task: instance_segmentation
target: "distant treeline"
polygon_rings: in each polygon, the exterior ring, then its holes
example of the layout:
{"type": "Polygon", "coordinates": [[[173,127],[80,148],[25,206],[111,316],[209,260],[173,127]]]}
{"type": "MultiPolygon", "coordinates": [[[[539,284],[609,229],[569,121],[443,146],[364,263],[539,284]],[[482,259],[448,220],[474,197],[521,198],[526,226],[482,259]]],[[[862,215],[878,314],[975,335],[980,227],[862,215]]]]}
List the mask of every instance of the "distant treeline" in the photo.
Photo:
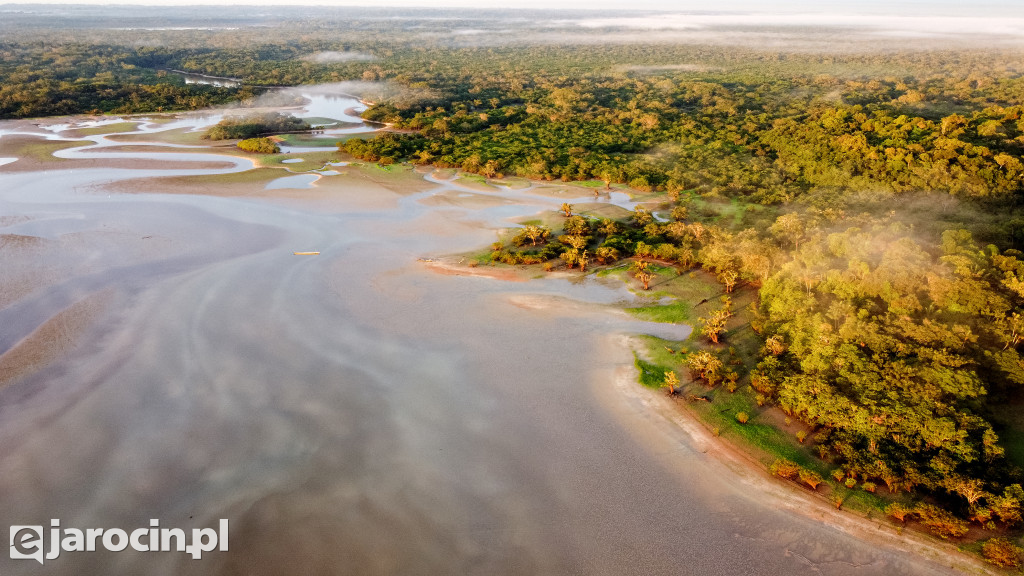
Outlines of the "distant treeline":
{"type": "Polygon", "coordinates": [[[1024,118],[1024,80],[1014,74],[995,78],[892,77],[844,79],[828,75],[751,78],[721,73],[668,73],[660,74],[608,76],[591,73],[580,76],[473,78],[459,96],[412,104],[378,103],[363,116],[413,130],[416,134],[383,134],[370,142],[348,141],[345,150],[364,159],[404,160],[453,167],[489,176],[503,174],[545,179],[577,180],[596,179],[627,184],[639,190],[696,190],[703,194],[747,198],[764,203],[786,202],[813,188],[851,189],[877,193],[941,190],[963,197],[1011,198],[1024,187],[1024,118]]]}

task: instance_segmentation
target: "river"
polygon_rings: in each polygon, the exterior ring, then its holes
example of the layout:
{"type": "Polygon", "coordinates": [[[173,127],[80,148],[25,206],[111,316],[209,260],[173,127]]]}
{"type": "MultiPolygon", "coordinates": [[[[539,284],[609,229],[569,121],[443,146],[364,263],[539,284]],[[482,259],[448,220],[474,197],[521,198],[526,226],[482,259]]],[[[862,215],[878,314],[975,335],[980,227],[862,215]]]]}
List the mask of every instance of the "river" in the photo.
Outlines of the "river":
{"type": "MultiPolygon", "coordinates": [[[[230,549],[195,560],[174,553],[109,552],[67,553],[41,567],[33,561],[0,559],[2,574],[702,574],[908,574],[954,573],[929,560],[864,541],[807,515],[790,512],[746,483],[615,387],[615,370],[632,360],[628,350],[608,345],[608,334],[671,329],[625,319],[602,306],[633,298],[615,282],[554,278],[518,283],[435,273],[416,259],[468,250],[493,242],[495,221],[553,208],[563,200],[510,192],[517,201],[492,212],[422,200],[454,184],[425,181],[425,191],[379,207],[341,199],[330,208],[256,198],[147,193],[143,183],[134,194],[99,193],[96,185],[132,179],[247,169],[247,162],[232,160],[234,168],[118,169],[109,168],[12,171],[17,162],[0,166],[0,233],[21,243],[0,245],[0,268],[35,279],[30,287],[10,288],[0,310],[0,352],[13,348],[50,320],[65,351],[0,387],[0,515],[8,524],[113,527],[206,527],[230,519],[230,549]],[[320,256],[295,256],[293,251],[320,251],[320,256]]],[[[184,162],[211,159],[207,155],[170,157],[154,151],[147,156],[184,162]]],[[[186,117],[176,124],[208,125],[210,118],[186,117]]],[[[60,153],[81,159],[101,150],[60,153]]]]}

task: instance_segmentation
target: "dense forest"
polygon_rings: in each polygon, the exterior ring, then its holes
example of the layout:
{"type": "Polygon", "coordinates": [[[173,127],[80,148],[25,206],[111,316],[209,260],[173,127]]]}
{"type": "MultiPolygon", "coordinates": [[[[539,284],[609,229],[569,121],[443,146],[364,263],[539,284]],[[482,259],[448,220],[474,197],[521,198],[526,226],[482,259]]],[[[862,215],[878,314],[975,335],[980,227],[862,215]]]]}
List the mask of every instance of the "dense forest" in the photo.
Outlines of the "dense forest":
{"type": "MultiPolygon", "coordinates": [[[[189,109],[230,102],[246,103],[272,86],[349,81],[382,83],[401,96],[378,100],[363,116],[391,126],[371,139],[349,139],[341,150],[369,162],[431,164],[489,177],[511,176],[560,181],[591,181],[595,191],[629,188],[650,202],[624,219],[587,217],[567,206],[559,227],[530,224],[490,254],[492,261],[587,269],[631,261],[631,275],[647,289],[654,267],[705,271],[718,280],[724,295],[745,289],[757,295],[748,315],[760,348],[748,366],[725,367],[730,302],[702,320],[707,346],[687,360],[693,379],[711,386],[744,384],[761,404],[774,405],[808,426],[819,458],[834,468],[836,481],[884,485],[890,494],[912,493],[923,502],[916,509],[891,508],[900,521],[916,515],[944,537],[964,535],[969,522],[997,533],[1022,522],[1024,498],[1022,461],[1008,457],[1004,431],[1013,429],[997,408],[1021,398],[1024,364],[1018,350],[1024,338],[1024,79],[1019,48],[927,47],[917,50],[876,49],[863,43],[827,51],[616,39],[615,30],[571,31],[575,42],[558,41],[558,30],[538,36],[499,18],[473,24],[505,40],[470,42],[449,32],[455,20],[390,17],[382,11],[352,18],[283,23],[271,31],[257,27],[131,31],[119,45],[102,33],[103,19],[85,15],[73,31],[50,29],[25,15],[25,30],[8,34],[0,47],[0,117],[189,109]],[[171,69],[240,79],[236,89],[187,84],[171,69]]],[[[216,137],[253,137],[267,132],[222,125],[216,137]]]]}

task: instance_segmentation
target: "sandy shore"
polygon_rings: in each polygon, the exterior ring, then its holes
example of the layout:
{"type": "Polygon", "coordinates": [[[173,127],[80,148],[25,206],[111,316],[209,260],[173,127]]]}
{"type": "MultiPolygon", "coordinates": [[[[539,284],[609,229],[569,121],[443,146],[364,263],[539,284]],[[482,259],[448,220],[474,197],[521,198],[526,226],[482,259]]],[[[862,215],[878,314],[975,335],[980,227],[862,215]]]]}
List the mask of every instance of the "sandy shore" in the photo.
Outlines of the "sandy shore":
{"type": "MultiPolygon", "coordinates": [[[[847,511],[838,511],[818,493],[812,493],[800,485],[771,476],[760,461],[743,449],[710,431],[685,401],[640,386],[635,366],[628,359],[628,350],[643,350],[643,344],[632,335],[609,335],[604,345],[606,356],[623,356],[611,377],[602,374],[597,377],[596,393],[607,407],[636,438],[640,444],[657,453],[670,453],[688,446],[712,459],[723,475],[749,487],[776,507],[803,515],[876,545],[925,557],[965,572],[996,575],[1002,573],[978,559],[922,533],[907,531],[885,519],[872,519],[847,511]],[[630,406],[641,408],[640,412],[630,410],[630,406]]],[[[502,281],[523,282],[536,276],[536,270],[531,268],[470,267],[456,261],[438,260],[425,263],[429,269],[439,274],[484,277],[502,281]]],[[[576,311],[591,311],[599,305],[569,302],[564,299],[547,295],[515,294],[507,298],[516,307],[546,313],[557,307],[559,316],[576,311]]]]}
{"type": "Polygon", "coordinates": [[[109,300],[110,293],[97,293],[87,297],[58,312],[10,349],[0,355],[0,387],[37,370],[59,359],[77,344],[81,335],[109,300]]]}
{"type": "Polygon", "coordinates": [[[460,263],[441,260],[432,260],[423,262],[429,269],[440,274],[454,276],[469,276],[490,278],[503,281],[518,282],[527,282],[532,276],[527,274],[525,270],[509,268],[499,268],[488,266],[471,267],[460,263]]]}
{"type": "MultiPolygon", "coordinates": [[[[641,439],[643,444],[654,450],[671,450],[685,444],[709,456],[721,470],[723,475],[747,486],[776,506],[809,517],[873,544],[925,557],[965,572],[995,575],[1003,573],[979,559],[959,551],[951,545],[921,533],[903,530],[886,519],[880,520],[865,517],[846,511],[838,511],[819,494],[813,493],[801,486],[770,475],[761,463],[746,451],[709,430],[685,401],[639,386],[637,370],[632,363],[621,363],[616,370],[609,390],[597,390],[611,410],[630,417],[622,419],[625,425],[635,421],[636,414],[623,406],[632,405],[643,407],[646,430],[631,430],[641,439]],[[650,433],[652,428],[663,429],[670,426],[676,434],[650,433]],[[669,445],[653,448],[652,443],[669,445]]],[[[609,336],[606,343],[608,354],[629,350],[643,350],[643,344],[630,335],[609,336]]]]}

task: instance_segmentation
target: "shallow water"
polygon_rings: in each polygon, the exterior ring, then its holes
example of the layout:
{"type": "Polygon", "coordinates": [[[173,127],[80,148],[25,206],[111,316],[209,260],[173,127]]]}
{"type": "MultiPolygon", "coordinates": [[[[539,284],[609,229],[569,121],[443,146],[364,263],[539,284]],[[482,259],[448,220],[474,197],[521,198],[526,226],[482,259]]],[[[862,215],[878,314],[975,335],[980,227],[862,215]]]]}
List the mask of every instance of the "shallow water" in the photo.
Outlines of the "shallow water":
{"type": "Polygon", "coordinates": [[[320,178],[320,174],[300,174],[278,178],[267,183],[264,188],[268,190],[275,189],[307,189],[312,188],[313,184],[320,178]]]}
{"type": "MultiPolygon", "coordinates": [[[[76,553],[46,563],[47,574],[944,574],[942,566],[865,543],[815,520],[775,509],[773,501],[737,481],[682,437],[663,442],[639,407],[615,393],[608,375],[632,358],[626,350],[601,347],[605,335],[619,331],[686,336],[686,328],[636,322],[603,307],[634,298],[620,283],[549,278],[519,283],[432,273],[415,259],[487,245],[506,218],[553,208],[564,201],[523,191],[485,193],[515,198],[516,203],[477,210],[423,203],[430,194],[463,189],[451,181],[401,199],[395,209],[318,211],[286,204],[204,196],[100,193],[95,184],[179,171],[65,170],[18,174],[0,171],[0,215],[24,215],[0,226],[0,233],[36,236],[77,249],[55,252],[37,266],[66,266],[59,280],[42,285],[0,310],[0,350],[7,350],[55,313],[91,294],[108,294],[108,303],[69,355],[0,390],[0,517],[12,524],[42,524],[59,517],[64,526],[134,528],[158,517],[164,527],[215,526],[217,518],[230,518],[230,551],[191,561],[181,554],[76,553]],[[320,251],[319,257],[294,256],[293,251],[320,251]]],[[[35,562],[0,559],[0,573],[39,574],[35,562]]],[[[0,268],[27,256],[16,251],[0,251],[0,268]]],[[[197,155],[151,155],[186,160],[197,155]]]]}

